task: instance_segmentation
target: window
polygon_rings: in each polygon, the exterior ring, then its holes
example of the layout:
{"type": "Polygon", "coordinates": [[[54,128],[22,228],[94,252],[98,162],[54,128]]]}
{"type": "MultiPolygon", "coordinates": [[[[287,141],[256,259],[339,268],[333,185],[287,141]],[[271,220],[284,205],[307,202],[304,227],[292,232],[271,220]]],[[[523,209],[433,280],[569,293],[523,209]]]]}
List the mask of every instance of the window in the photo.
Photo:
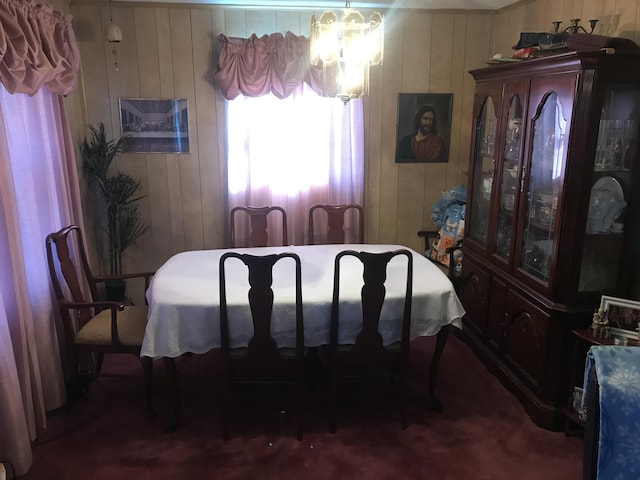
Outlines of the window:
{"type": "Polygon", "coordinates": [[[228,185],[229,207],[276,205],[283,207],[287,212],[290,241],[295,244],[306,244],[306,221],[309,208],[316,203],[362,203],[364,177],[363,156],[363,116],[361,100],[357,99],[344,104],[339,99],[321,97],[305,86],[285,99],[279,99],[272,95],[257,97],[240,96],[228,102],[228,185]]]}

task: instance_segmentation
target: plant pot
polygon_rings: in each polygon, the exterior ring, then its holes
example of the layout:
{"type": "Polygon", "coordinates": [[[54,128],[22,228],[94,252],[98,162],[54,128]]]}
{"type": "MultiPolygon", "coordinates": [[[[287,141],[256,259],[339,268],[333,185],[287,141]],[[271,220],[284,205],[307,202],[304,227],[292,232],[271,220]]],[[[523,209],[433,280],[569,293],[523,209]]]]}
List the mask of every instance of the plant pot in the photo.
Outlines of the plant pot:
{"type": "Polygon", "coordinates": [[[106,290],[106,297],[108,301],[114,301],[123,302],[127,296],[125,296],[126,290],[126,282],[123,280],[111,280],[106,282],[105,286],[106,290]]]}

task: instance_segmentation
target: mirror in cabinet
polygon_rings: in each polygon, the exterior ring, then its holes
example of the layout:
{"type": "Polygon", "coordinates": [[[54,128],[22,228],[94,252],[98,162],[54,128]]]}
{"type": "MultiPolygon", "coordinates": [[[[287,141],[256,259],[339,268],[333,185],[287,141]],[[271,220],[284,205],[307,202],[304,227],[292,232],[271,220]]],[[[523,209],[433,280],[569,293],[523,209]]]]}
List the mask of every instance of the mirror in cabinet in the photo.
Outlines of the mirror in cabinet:
{"type": "Polygon", "coordinates": [[[544,282],[548,282],[555,245],[556,217],[559,191],[562,184],[566,154],[566,133],[567,123],[562,111],[562,106],[556,93],[551,92],[544,100],[533,123],[533,130],[530,163],[522,167],[529,170],[524,175],[527,179],[526,190],[525,221],[522,243],[523,258],[521,266],[525,271],[544,282]]]}
{"type": "Polygon", "coordinates": [[[495,153],[496,125],[497,121],[494,104],[491,97],[486,97],[483,104],[476,122],[475,140],[476,144],[474,150],[471,197],[470,205],[471,219],[469,227],[469,237],[486,246],[488,227],[490,202],[493,185],[493,176],[495,165],[495,153]]]}
{"type": "Polygon", "coordinates": [[[495,254],[508,261],[510,255],[514,224],[513,220],[516,201],[516,194],[520,187],[519,162],[521,148],[521,131],[523,112],[520,96],[516,94],[512,96],[508,104],[507,124],[505,129],[503,145],[504,145],[500,189],[500,196],[498,216],[498,226],[496,236],[496,245],[495,254]]]}
{"type": "Polygon", "coordinates": [[[580,292],[613,292],[623,287],[620,283],[620,270],[625,264],[625,259],[621,257],[625,242],[625,233],[629,228],[629,220],[627,214],[627,207],[632,190],[633,174],[636,163],[640,107],[640,87],[629,85],[617,85],[606,89],[603,98],[603,105],[598,130],[597,144],[595,154],[580,274],[579,287],[580,292]]]}

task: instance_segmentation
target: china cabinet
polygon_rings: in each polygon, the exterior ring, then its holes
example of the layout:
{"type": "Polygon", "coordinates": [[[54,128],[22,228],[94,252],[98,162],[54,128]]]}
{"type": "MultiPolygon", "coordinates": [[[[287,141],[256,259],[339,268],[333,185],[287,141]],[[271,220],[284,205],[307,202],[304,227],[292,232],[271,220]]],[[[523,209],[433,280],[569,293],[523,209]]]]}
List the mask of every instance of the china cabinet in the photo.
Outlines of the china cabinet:
{"type": "Polygon", "coordinates": [[[569,381],[572,329],[588,327],[603,294],[629,298],[637,297],[634,272],[638,270],[638,192],[637,157],[640,117],[640,47],[630,41],[616,39],[616,49],[580,45],[580,49],[513,63],[493,65],[471,71],[476,82],[471,156],[470,161],[461,299],[467,311],[462,335],[476,352],[513,392],[521,399],[534,421],[547,429],[562,429],[562,412],[570,392],[569,381]]]}

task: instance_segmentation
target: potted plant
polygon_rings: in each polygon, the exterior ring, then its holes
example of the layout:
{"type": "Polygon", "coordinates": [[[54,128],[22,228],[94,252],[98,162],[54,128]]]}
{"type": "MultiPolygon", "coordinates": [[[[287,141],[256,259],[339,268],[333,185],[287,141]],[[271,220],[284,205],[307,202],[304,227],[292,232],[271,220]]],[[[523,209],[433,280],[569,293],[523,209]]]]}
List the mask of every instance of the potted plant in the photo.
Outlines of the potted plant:
{"type": "MultiPolygon", "coordinates": [[[[116,140],[107,138],[105,131],[104,124],[100,123],[97,127],[91,126],[89,139],[85,138],[80,146],[84,175],[90,189],[94,194],[99,211],[98,218],[107,236],[107,250],[106,254],[109,264],[109,273],[113,275],[122,274],[122,255],[125,250],[136,242],[150,227],[140,220],[137,203],[145,196],[136,196],[141,180],[136,180],[129,175],[111,167],[114,159],[123,151],[128,138],[124,136],[116,140]]],[[[124,280],[117,280],[106,284],[108,299],[119,301],[124,299],[124,280]]]]}

